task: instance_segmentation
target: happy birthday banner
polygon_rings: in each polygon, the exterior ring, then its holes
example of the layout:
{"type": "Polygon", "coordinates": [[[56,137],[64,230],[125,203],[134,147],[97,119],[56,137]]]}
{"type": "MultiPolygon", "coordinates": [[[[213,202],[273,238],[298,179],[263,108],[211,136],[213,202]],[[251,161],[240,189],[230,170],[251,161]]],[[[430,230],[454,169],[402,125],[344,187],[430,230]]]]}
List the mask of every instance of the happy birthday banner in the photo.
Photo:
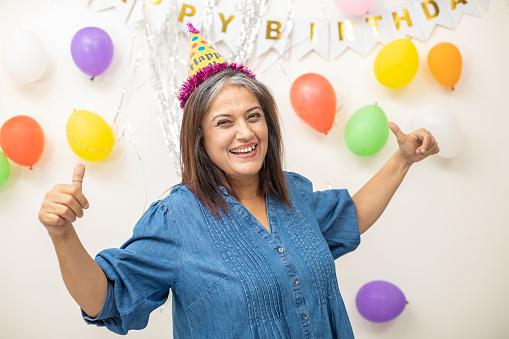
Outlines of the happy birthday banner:
{"type": "MultiPolygon", "coordinates": [[[[339,57],[345,50],[350,49],[363,56],[368,55],[378,43],[385,44],[396,39],[410,37],[423,41],[427,41],[437,25],[455,30],[463,14],[482,16],[477,5],[481,6],[484,11],[488,10],[490,0],[428,0],[426,1],[412,1],[404,5],[395,6],[379,12],[369,13],[363,16],[351,16],[328,18],[307,18],[299,19],[292,25],[287,25],[290,18],[281,16],[263,15],[256,42],[256,57],[260,56],[272,49],[281,55],[288,53],[291,41],[292,50],[299,60],[313,50],[327,60],[339,57]]],[[[211,0],[177,0],[177,9],[179,31],[184,32],[188,31],[185,23],[189,21],[200,30],[204,21],[212,20],[211,30],[207,30],[207,39],[214,44],[222,40],[233,52],[239,49],[239,36],[243,19],[242,11],[211,5],[211,0]]],[[[99,6],[98,11],[113,7],[126,22],[136,1],[143,1],[155,21],[163,22],[168,14],[167,9],[172,0],[103,0],[99,6]]]]}

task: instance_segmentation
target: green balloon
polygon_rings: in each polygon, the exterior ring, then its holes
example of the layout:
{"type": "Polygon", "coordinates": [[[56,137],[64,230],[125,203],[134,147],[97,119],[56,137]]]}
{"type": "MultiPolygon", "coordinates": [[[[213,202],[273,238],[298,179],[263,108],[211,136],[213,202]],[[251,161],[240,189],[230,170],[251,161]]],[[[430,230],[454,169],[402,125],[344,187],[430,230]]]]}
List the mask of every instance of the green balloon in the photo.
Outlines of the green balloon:
{"type": "Polygon", "coordinates": [[[4,153],[0,152],[0,186],[2,186],[7,180],[9,176],[10,172],[10,165],[8,160],[4,153]]]}
{"type": "Polygon", "coordinates": [[[347,147],[355,154],[361,156],[371,156],[379,152],[385,145],[388,139],[389,133],[389,129],[387,125],[388,120],[385,114],[381,108],[375,104],[376,105],[368,105],[360,109],[353,114],[348,121],[345,128],[344,136],[347,147]]]}

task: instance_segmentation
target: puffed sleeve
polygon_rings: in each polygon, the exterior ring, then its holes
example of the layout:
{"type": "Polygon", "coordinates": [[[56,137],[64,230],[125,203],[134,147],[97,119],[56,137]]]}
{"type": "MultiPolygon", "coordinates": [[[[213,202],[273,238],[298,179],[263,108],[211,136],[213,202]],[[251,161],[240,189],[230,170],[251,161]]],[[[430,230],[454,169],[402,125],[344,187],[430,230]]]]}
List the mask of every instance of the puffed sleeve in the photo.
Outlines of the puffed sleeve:
{"type": "Polygon", "coordinates": [[[182,260],[183,243],[179,229],[166,205],[160,201],[152,204],[139,220],[134,229],[132,237],[118,249],[108,249],[100,252],[95,259],[104,272],[108,280],[107,294],[100,314],[94,320],[82,312],[85,322],[105,327],[118,334],[125,334],[132,329],[141,329],[147,326],[150,313],[167,300],[170,288],[176,284],[182,260]]]}
{"type": "Polygon", "coordinates": [[[327,243],[334,258],[335,259],[356,249],[360,242],[360,235],[355,207],[354,203],[349,193],[346,189],[336,189],[314,192],[312,184],[307,178],[295,173],[287,173],[287,177],[297,188],[302,198],[309,206],[317,220],[321,231],[327,243]]]}

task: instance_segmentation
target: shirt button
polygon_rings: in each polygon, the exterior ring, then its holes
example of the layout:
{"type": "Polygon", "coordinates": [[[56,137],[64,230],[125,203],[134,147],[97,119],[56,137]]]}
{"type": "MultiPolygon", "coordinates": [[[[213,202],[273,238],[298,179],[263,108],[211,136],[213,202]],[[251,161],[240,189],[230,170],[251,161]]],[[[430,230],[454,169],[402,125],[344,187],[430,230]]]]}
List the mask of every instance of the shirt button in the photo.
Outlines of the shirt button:
{"type": "Polygon", "coordinates": [[[280,247],[278,250],[280,251],[278,252],[282,252],[280,253],[284,252],[284,248],[280,247]]]}
{"type": "Polygon", "coordinates": [[[303,314],[302,317],[303,320],[307,320],[308,318],[307,314],[303,314]]]}
{"type": "Polygon", "coordinates": [[[294,281],[294,284],[299,284],[300,280],[299,282],[299,279],[296,278],[294,281]]]}

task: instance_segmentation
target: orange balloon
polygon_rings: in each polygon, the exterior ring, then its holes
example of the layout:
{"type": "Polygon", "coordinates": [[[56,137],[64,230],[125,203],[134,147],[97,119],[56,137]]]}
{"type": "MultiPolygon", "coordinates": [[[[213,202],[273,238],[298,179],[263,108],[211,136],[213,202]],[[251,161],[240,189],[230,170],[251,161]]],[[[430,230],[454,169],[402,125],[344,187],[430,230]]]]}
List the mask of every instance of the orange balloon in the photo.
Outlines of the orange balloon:
{"type": "Polygon", "coordinates": [[[290,98],[292,107],[299,117],[312,127],[319,132],[326,133],[332,128],[336,111],[336,97],[334,89],[328,80],[324,77],[315,73],[307,73],[297,78],[293,83],[290,90],[290,98]]]}
{"type": "Polygon", "coordinates": [[[428,65],[432,74],[437,80],[440,83],[445,86],[451,87],[454,91],[454,85],[458,82],[461,75],[462,65],[462,59],[461,54],[457,47],[450,43],[439,43],[431,49],[428,55],[428,65]]]}
{"type": "Polygon", "coordinates": [[[0,130],[0,145],[5,155],[14,162],[24,166],[28,166],[32,167],[39,159],[42,154],[44,146],[44,134],[42,129],[36,121],[30,117],[20,115],[12,118],[5,122],[5,123],[0,130]]]}

